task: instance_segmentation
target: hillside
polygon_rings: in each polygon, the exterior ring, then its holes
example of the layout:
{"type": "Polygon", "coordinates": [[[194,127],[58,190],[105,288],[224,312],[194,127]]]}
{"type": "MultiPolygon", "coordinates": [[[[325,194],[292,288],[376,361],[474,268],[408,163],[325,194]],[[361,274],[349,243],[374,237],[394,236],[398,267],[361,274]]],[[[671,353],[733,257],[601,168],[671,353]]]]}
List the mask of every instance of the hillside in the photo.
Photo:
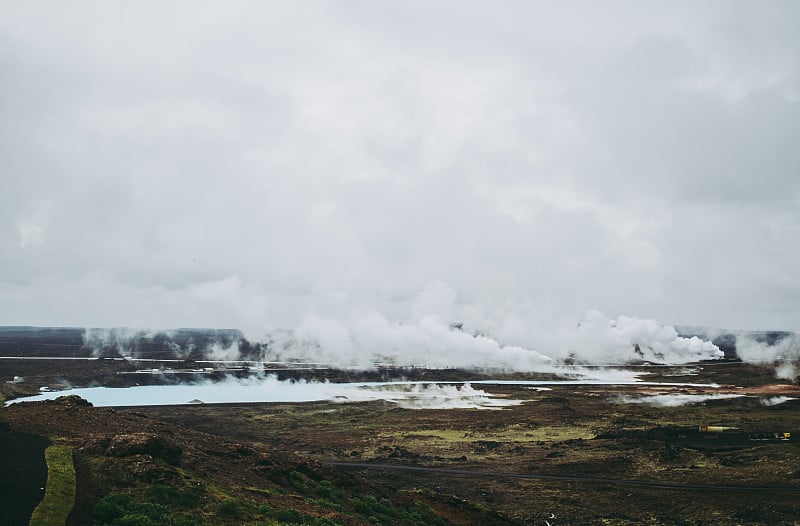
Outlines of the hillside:
{"type": "Polygon", "coordinates": [[[0,411],[0,423],[8,428],[72,447],[77,474],[77,499],[67,524],[130,525],[166,524],[183,525],[216,524],[224,525],[257,524],[374,525],[376,516],[383,524],[510,524],[500,516],[453,500],[446,502],[431,494],[400,493],[373,483],[368,486],[353,477],[316,462],[298,458],[284,451],[276,453],[262,444],[238,442],[154,420],[142,414],[95,408],[78,397],[63,397],[55,401],[14,405],[0,411]]]}

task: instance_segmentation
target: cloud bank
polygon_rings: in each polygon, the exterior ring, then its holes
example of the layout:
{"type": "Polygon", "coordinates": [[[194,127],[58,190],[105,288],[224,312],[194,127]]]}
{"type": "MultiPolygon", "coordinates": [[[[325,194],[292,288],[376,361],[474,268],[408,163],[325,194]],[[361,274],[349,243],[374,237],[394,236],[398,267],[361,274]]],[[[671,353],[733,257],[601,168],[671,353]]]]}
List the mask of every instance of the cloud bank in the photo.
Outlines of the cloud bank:
{"type": "Polygon", "coordinates": [[[285,330],[301,341],[317,341],[319,359],[340,356],[358,362],[367,354],[531,368],[553,359],[624,359],[637,344],[642,359],[683,359],[714,355],[702,342],[682,340],[653,323],[800,331],[800,177],[800,154],[794,139],[800,135],[800,6],[795,2],[592,2],[534,2],[493,5],[483,2],[396,2],[331,4],[323,2],[123,3],[5,3],[0,12],[0,324],[102,327],[233,327],[259,338],[285,330]],[[616,325],[590,313],[606,312],[616,325]]]}

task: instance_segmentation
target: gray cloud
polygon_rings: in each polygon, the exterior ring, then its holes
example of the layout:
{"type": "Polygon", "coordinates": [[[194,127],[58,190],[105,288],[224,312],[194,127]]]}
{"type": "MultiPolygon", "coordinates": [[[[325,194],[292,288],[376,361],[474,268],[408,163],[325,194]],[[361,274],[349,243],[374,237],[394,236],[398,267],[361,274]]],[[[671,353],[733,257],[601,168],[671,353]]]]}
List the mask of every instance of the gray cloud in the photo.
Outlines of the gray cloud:
{"type": "Polygon", "coordinates": [[[0,243],[0,323],[105,326],[233,326],[255,331],[279,327],[308,327],[320,319],[357,324],[377,313],[390,322],[416,322],[431,314],[491,330],[509,345],[556,345],[541,332],[574,325],[590,309],[680,324],[799,330],[800,159],[792,141],[800,134],[800,38],[791,22],[800,16],[796,3],[679,2],[559,3],[346,3],[144,3],[82,2],[77,4],[7,5],[0,9],[0,243]]]}

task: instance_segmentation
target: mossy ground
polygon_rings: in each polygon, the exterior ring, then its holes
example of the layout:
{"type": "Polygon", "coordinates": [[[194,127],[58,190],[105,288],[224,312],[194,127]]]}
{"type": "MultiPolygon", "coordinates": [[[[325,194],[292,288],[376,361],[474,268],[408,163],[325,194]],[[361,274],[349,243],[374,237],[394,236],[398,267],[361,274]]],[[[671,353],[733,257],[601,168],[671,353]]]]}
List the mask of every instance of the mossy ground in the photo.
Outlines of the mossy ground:
{"type": "MultiPolygon", "coordinates": [[[[46,403],[1,410],[0,419],[23,431],[59,437],[77,449],[77,458],[86,465],[84,503],[91,521],[99,525],[148,524],[269,524],[306,523],[320,526],[382,524],[543,524],[546,519],[553,526],[607,524],[795,524],[800,514],[800,492],[777,491],[781,488],[800,488],[800,448],[797,443],[749,443],[717,448],[712,438],[695,443],[663,438],[659,429],[678,435],[680,430],[696,430],[702,421],[758,432],[792,430],[800,426],[800,400],[767,408],[755,396],[677,407],[619,403],[620,396],[646,391],[636,387],[569,386],[541,392],[509,385],[481,386],[487,391],[524,400],[524,404],[500,411],[462,410],[405,410],[384,402],[349,404],[321,403],[295,404],[203,405],[112,410],[83,407],[74,403],[46,403]],[[403,472],[377,469],[341,472],[326,464],[345,461],[454,468],[475,472],[532,473],[709,485],[732,484],[774,487],[775,491],[733,491],[710,488],[670,489],[602,482],[525,480],[491,476],[403,472]],[[132,433],[157,436],[180,450],[178,458],[157,451],[111,450],[106,444],[132,433]]],[[[714,370],[722,371],[727,383],[751,384],[752,366],[725,365],[713,370],[698,369],[698,376],[676,377],[663,374],[664,381],[714,381],[714,370]]],[[[663,388],[664,392],[690,392],[688,388],[663,388]]],[[[766,372],[759,368],[755,377],[764,380],[766,372]]]]}
{"type": "Polygon", "coordinates": [[[63,526],[66,522],[69,515],[75,503],[76,491],[76,478],[73,460],[73,451],[71,447],[60,445],[51,445],[44,451],[48,470],[46,490],[44,497],[32,514],[29,526],[63,526]]]}
{"type": "MultiPolygon", "coordinates": [[[[479,471],[563,475],[713,485],[794,486],[800,489],[800,446],[796,443],[752,443],[731,448],[717,448],[711,438],[698,446],[652,436],[653,430],[695,431],[703,420],[753,431],[779,431],[800,428],[800,401],[772,407],[762,406],[756,397],[714,401],[678,407],[619,403],[620,397],[636,390],[630,387],[570,386],[541,392],[510,386],[481,386],[489,391],[526,400],[524,404],[500,411],[460,410],[405,410],[383,402],[344,405],[323,403],[179,408],[149,408],[141,410],[153,416],[218,433],[288,451],[321,461],[348,461],[448,467],[479,471]]],[[[360,473],[366,480],[387,482],[398,491],[423,491],[440,496],[455,496],[468,504],[501,512],[519,524],[543,524],[551,512],[559,517],[551,525],[578,524],[795,524],[800,514],[800,492],[735,492],[718,490],[645,488],[626,485],[524,480],[367,470],[360,473]]],[[[735,381],[734,366],[725,366],[725,378],[735,381]]],[[[687,388],[663,387],[663,392],[688,393],[687,388]]],[[[698,380],[664,376],[666,382],[698,380]]],[[[742,366],[738,373],[747,378],[750,367],[742,366]]]]}

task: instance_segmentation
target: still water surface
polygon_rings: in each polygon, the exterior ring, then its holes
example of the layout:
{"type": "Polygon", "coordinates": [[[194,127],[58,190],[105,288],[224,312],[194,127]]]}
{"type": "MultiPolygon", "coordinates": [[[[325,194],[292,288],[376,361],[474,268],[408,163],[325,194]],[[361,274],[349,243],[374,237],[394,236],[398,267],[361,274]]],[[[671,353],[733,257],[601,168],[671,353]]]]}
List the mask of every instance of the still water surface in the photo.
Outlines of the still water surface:
{"type": "Polygon", "coordinates": [[[173,405],[208,403],[287,403],[325,401],[346,403],[383,400],[395,403],[402,407],[436,409],[465,408],[496,409],[521,404],[521,400],[510,399],[484,391],[481,385],[515,385],[544,390],[549,386],[580,385],[648,385],[702,387],[716,387],[710,384],[660,383],[641,382],[634,377],[607,379],[548,381],[517,381],[485,380],[469,382],[374,382],[338,383],[291,381],[281,381],[272,376],[261,378],[233,379],[217,382],[206,382],[171,385],[152,385],[121,388],[96,387],[44,392],[38,395],[16,399],[7,403],[48,400],[67,395],[77,395],[100,407],[116,406],[173,405]]]}

